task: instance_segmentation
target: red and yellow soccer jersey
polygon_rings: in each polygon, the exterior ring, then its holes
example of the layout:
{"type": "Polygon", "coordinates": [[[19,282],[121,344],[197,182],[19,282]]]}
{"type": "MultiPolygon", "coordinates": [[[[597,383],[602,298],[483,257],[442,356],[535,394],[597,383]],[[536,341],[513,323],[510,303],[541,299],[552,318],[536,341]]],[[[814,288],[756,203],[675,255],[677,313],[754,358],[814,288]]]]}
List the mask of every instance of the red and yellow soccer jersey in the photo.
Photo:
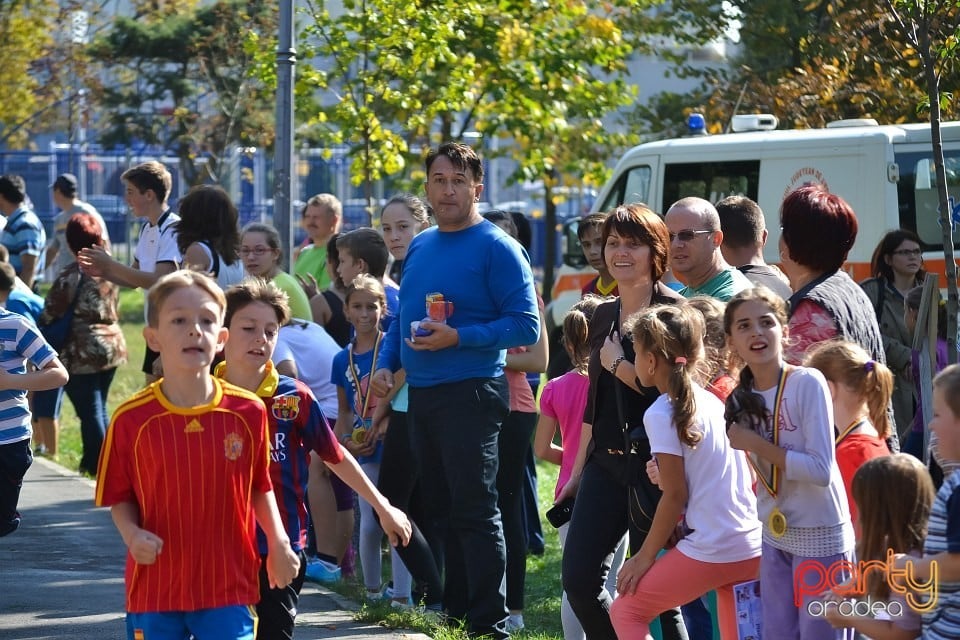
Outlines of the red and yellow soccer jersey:
{"type": "Polygon", "coordinates": [[[200,609],[237,605],[252,605],[259,601],[258,575],[260,559],[256,544],[256,526],[252,504],[253,493],[271,491],[266,412],[262,401],[255,394],[215,379],[216,394],[209,405],[185,408],[172,405],[162,394],[159,381],[135,395],[117,409],[110,424],[99,463],[96,502],[101,507],[129,501],[140,509],[140,527],[159,536],[163,541],[162,551],[153,565],[138,565],[128,553],[126,566],[127,612],[195,611],[200,609]]]}

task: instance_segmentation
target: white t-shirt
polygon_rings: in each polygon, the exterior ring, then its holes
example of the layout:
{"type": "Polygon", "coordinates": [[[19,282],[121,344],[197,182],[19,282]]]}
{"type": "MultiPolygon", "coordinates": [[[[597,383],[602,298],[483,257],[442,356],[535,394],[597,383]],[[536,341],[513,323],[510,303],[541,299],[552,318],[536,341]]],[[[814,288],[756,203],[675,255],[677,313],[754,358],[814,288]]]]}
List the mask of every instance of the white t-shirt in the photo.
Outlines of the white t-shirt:
{"type": "Polygon", "coordinates": [[[215,265],[219,266],[216,275],[216,279],[217,283],[224,291],[231,286],[242,282],[245,277],[245,272],[242,260],[238,258],[233,264],[226,264],[222,256],[218,254],[215,261],[213,251],[203,242],[196,243],[205,254],[209,263],[211,273],[215,265]]]}
{"type": "MultiPolygon", "coordinates": [[[[183,259],[177,245],[177,238],[175,230],[175,225],[181,218],[168,208],[158,220],[158,224],[154,225],[147,221],[141,229],[134,255],[140,271],[152,273],[156,271],[156,265],[161,262],[173,262],[178,269],[183,259]]],[[[148,320],[148,302],[145,290],[144,319],[148,320]]]]}
{"type": "Polygon", "coordinates": [[[297,367],[299,379],[309,387],[318,401],[325,416],[331,423],[336,420],[338,412],[337,388],[331,381],[333,358],[342,349],[323,327],[313,322],[297,319],[281,328],[273,357],[274,364],[289,360],[293,360],[297,367]]]}
{"type": "Polygon", "coordinates": [[[179,267],[182,257],[177,246],[175,223],[181,220],[179,216],[168,209],[161,215],[156,226],[147,221],[141,229],[134,255],[139,265],[139,270],[146,272],[155,272],[158,262],[172,262],[179,267]]]}
{"type": "Polygon", "coordinates": [[[736,562],[761,556],[762,527],[758,518],[756,497],[751,487],[751,476],[744,453],[732,448],[726,435],[723,404],[715,395],[695,385],[696,414],[693,428],[704,435],[694,449],[682,443],[673,422],[672,404],[667,394],[662,394],[644,414],[644,424],[653,454],[664,453],[682,457],[688,492],[688,499],[685,516],[687,524],[693,531],[678,543],[677,550],[695,560],[712,563],[736,562]]]}

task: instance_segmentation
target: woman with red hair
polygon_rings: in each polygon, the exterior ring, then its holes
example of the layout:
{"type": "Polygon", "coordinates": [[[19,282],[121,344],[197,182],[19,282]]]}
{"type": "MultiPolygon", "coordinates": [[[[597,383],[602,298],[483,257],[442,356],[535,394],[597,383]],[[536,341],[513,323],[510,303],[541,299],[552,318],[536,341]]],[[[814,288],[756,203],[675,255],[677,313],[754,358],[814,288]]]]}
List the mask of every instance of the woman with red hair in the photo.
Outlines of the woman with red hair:
{"type": "Polygon", "coordinates": [[[845,338],[859,343],[875,361],[886,363],[881,335],[870,301],[864,292],[841,268],[856,239],[858,228],[857,218],[849,204],[840,197],[830,193],[821,185],[805,185],[788,194],[781,205],[781,231],[779,245],[782,268],[788,277],[793,293],[790,299],[789,346],[785,355],[791,363],[800,364],[811,345],[832,338],[845,338]]]}
{"type": "MultiPolygon", "coordinates": [[[[82,273],[77,263],[73,262],[59,273],[48,294],[40,320],[41,324],[47,324],[65,315],[73,306],[73,317],[67,338],[58,355],[71,376],[64,389],[75,409],[80,422],[83,451],[79,466],[79,472],[95,476],[101,447],[108,423],[107,396],[117,367],[127,360],[126,344],[118,319],[118,299],[119,287],[105,279],[97,278],[82,273]]],[[[76,213],[68,220],[65,235],[68,248],[75,254],[88,247],[104,245],[103,231],[95,217],[76,213]]]]}

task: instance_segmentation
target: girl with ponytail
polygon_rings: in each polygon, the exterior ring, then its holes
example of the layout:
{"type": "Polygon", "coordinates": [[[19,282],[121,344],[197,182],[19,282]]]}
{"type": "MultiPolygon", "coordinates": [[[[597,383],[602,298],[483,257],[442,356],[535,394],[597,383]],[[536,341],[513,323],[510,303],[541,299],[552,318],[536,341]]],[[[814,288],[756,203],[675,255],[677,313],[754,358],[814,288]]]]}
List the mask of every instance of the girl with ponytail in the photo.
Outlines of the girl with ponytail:
{"type": "Polygon", "coordinates": [[[619,639],[650,638],[649,624],[660,612],[689,602],[714,589],[718,596],[718,615],[721,638],[734,640],[738,637],[733,585],[758,578],[761,548],[761,530],[746,457],[732,448],[725,434],[723,403],[698,383],[702,376],[704,321],[701,313],[688,304],[651,307],[632,317],[627,324],[633,339],[636,375],[643,386],[655,386],[661,394],[644,414],[643,424],[659,469],[659,483],[663,492],[645,541],[619,572],[617,586],[619,594],[611,609],[611,618],[619,639]],[[676,545],[659,559],[657,553],[679,535],[676,545]]]}
{"type": "Polygon", "coordinates": [[[740,292],[728,301],[723,322],[730,346],[744,363],[738,385],[726,402],[727,435],[732,447],[746,452],[756,472],[758,509],[763,528],[762,558],[760,564],[762,636],[766,638],[792,638],[798,640],[841,640],[854,637],[851,630],[833,629],[811,604],[823,590],[818,587],[817,576],[830,575],[838,584],[850,576],[842,567],[853,560],[854,534],[834,446],[833,413],[829,387],[818,369],[788,365],[784,359],[784,343],[788,335],[786,303],[777,295],[762,286],[740,292]]]}
{"type": "Polygon", "coordinates": [[[887,408],[894,389],[894,375],[885,365],[874,361],[859,344],[845,340],[833,340],[818,344],[807,355],[806,366],[818,369],[826,378],[832,397],[837,462],[843,479],[854,528],[859,533],[856,505],[853,499],[852,489],[854,473],[868,460],[891,454],[885,441],[892,429],[887,408]]]}

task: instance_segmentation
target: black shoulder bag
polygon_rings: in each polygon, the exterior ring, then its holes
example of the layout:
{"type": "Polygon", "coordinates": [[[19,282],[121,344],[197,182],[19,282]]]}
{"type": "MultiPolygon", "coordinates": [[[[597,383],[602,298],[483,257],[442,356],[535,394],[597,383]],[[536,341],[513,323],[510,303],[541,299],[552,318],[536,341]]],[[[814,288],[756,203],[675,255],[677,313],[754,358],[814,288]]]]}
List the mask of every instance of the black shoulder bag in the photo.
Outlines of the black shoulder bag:
{"type": "MultiPolygon", "coordinates": [[[[650,455],[649,446],[643,424],[631,428],[626,419],[621,384],[614,374],[614,386],[618,420],[623,433],[624,447],[623,451],[626,458],[624,482],[628,490],[628,514],[634,527],[645,535],[649,532],[661,493],[660,489],[651,483],[646,472],[646,462],[650,455]]],[[[618,328],[619,312],[611,328],[611,334],[618,328]]]]}

